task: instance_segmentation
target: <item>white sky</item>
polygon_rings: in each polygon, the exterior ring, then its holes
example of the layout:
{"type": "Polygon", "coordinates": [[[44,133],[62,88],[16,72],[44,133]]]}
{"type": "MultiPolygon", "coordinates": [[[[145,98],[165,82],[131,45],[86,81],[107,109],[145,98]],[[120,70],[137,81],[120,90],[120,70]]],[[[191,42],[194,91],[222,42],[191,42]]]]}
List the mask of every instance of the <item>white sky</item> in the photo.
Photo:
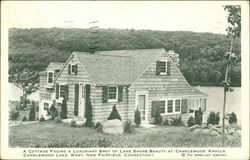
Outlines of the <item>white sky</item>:
{"type": "Polygon", "coordinates": [[[184,31],[207,32],[226,34],[227,22],[227,13],[223,8],[221,3],[209,2],[166,2],[162,1],[158,2],[113,2],[94,2],[96,1],[88,2],[71,2],[67,1],[63,2],[30,2],[32,1],[26,2],[23,1],[19,2],[12,2],[4,3],[7,7],[8,17],[5,21],[9,23],[9,27],[23,28],[62,27],[87,28],[91,26],[88,22],[95,20],[99,21],[97,24],[100,28],[143,29],[177,31],[184,31]]]}

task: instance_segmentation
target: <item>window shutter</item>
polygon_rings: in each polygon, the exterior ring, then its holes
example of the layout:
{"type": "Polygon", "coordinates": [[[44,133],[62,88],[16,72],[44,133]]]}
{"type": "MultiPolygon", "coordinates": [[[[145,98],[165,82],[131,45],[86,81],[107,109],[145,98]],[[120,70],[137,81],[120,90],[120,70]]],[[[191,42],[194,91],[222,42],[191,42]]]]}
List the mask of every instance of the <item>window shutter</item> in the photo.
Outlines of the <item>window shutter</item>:
{"type": "Polygon", "coordinates": [[[156,64],[156,75],[159,75],[160,73],[160,61],[157,61],[156,64]]]}
{"type": "Polygon", "coordinates": [[[120,103],[123,99],[123,87],[122,86],[118,86],[118,100],[120,103]]]}
{"type": "Polygon", "coordinates": [[[68,74],[71,74],[71,64],[68,64],[68,74]]]}
{"type": "Polygon", "coordinates": [[[108,86],[103,86],[102,89],[103,90],[102,97],[103,103],[106,103],[108,100],[108,86]]]}
{"type": "Polygon", "coordinates": [[[66,100],[68,100],[68,94],[69,96],[68,89],[68,85],[64,85],[65,92],[66,100]]]}
{"type": "Polygon", "coordinates": [[[86,98],[86,102],[89,98],[90,100],[90,84],[86,84],[85,86],[86,98]]]}
{"type": "Polygon", "coordinates": [[[182,99],[181,106],[181,113],[187,113],[188,111],[188,99],[182,99]]]}
{"type": "Polygon", "coordinates": [[[77,74],[78,70],[77,63],[75,66],[75,74],[77,74]]]}
{"type": "Polygon", "coordinates": [[[56,83],[56,99],[60,98],[59,97],[59,85],[60,84],[56,83]]]}
{"type": "Polygon", "coordinates": [[[79,84],[75,84],[75,100],[74,111],[74,115],[77,116],[78,116],[78,112],[79,98],[79,84]]]}
{"type": "Polygon", "coordinates": [[[169,60],[167,63],[167,75],[170,75],[171,73],[171,62],[169,60]]]}
{"type": "Polygon", "coordinates": [[[151,117],[155,117],[156,113],[158,107],[160,107],[160,101],[152,101],[151,113],[151,117]]]}

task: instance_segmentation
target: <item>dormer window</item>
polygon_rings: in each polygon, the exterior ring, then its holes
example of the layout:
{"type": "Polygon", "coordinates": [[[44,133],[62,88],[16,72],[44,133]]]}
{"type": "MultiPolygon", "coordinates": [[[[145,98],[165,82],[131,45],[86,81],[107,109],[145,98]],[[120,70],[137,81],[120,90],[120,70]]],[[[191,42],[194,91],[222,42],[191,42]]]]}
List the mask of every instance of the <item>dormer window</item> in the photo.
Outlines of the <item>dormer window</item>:
{"type": "Polygon", "coordinates": [[[112,101],[113,100],[117,100],[117,99],[118,95],[117,97],[118,91],[118,87],[108,87],[108,99],[112,101]]]}
{"type": "Polygon", "coordinates": [[[76,75],[77,73],[77,64],[68,64],[68,74],[72,74],[76,75]]]}
{"type": "Polygon", "coordinates": [[[48,84],[52,84],[54,80],[54,72],[50,71],[51,72],[47,72],[47,82],[48,84]]]}
{"type": "Polygon", "coordinates": [[[164,61],[160,61],[159,63],[160,73],[166,73],[166,62],[164,61]]]}
{"type": "Polygon", "coordinates": [[[169,61],[163,60],[161,61],[157,61],[156,66],[156,75],[170,75],[171,73],[170,74],[171,68],[170,69],[171,65],[171,62],[169,61]]]}

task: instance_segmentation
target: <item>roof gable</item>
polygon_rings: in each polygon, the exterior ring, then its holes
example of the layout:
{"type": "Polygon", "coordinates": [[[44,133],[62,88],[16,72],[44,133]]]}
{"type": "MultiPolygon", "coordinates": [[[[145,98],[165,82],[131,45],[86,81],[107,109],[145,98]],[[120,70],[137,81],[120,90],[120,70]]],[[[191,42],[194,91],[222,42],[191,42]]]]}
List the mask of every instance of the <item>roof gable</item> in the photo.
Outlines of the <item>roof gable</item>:
{"type": "Polygon", "coordinates": [[[108,51],[100,51],[94,52],[97,54],[113,56],[124,56],[131,57],[131,61],[132,78],[132,82],[134,82],[145,70],[151,63],[161,52],[166,51],[163,49],[141,49],[137,50],[126,50],[108,51]]]}
{"type": "Polygon", "coordinates": [[[50,68],[53,68],[54,72],[56,70],[61,70],[63,67],[65,63],[57,62],[50,62],[46,69],[46,70],[50,68]]]}
{"type": "Polygon", "coordinates": [[[97,85],[105,85],[109,84],[118,85],[127,85],[131,84],[131,59],[130,57],[118,56],[114,56],[104,55],[94,54],[83,52],[73,52],[73,54],[80,62],[84,67],[89,74],[90,76],[97,85]]]}

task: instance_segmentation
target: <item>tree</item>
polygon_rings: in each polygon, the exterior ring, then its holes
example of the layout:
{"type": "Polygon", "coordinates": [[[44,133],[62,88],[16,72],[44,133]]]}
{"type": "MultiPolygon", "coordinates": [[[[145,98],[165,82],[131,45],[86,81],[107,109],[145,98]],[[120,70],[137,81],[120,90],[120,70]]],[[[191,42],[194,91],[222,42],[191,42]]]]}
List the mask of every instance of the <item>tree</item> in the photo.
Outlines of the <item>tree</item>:
{"type": "Polygon", "coordinates": [[[91,99],[89,98],[87,98],[86,105],[86,109],[85,113],[86,121],[84,125],[84,126],[88,127],[92,127],[93,126],[92,117],[93,117],[92,108],[91,99]]]}
{"type": "Polygon", "coordinates": [[[12,79],[14,80],[14,84],[21,89],[22,89],[23,93],[23,94],[20,98],[20,104],[18,109],[22,110],[26,108],[28,103],[27,96],[28,95],[32,93],[37,90],[39,86],[38,83],[38,74],[36,72],[32,71],[31,71],[26,68],[21,72],[17,74],[13,75],[12,79]]]}
{"type": "Polygon", "coordinates": [[[32,102],[29,115],[29,121],[35,121],[36,117],[36,116],[35,113],[36,115],[35,110],[35,104],[33,100],[32,102]]]}
{"type": "Polygon", "coordinates": [[[138,126],[141,124],[141,114],[138,108],[137,106],[137,108],[134,115],[134,121],[137,127],[138,126]]]}
{"type": "Polygon", "coordinates": [[[237,117],[235,113],[233,111],[232,113],[228,115],[228,120],[229,124],[232,124],[237,123],[237,117]]]}
{"type": "Polygon", "coordinates": [[[117,119],[121,120],[121,118],[116,108],[116,104],[115,106],[114,104],[111,112],[108,118],[108,120],[117,119]]]}
{"type": "Polygon", "coordinates": [[[223,108],[222,127],[223,127],[222,134],[223,135],[222,140],[222,146],[224,146],[225,136],[225,122],[226,116],[225,112],[226,104],[226,95],[228,91],[233,91],[230,87],[230,79],[228,79],[228,75],[230,64],[234,58],[232,55],[234,55],[232,52],[234,39],[241,36],[241,10],[240,6],[235,6],[235,5],[233,6],[224,6],[224,10],[228,11],[229,14],[227,20],[229,24],[229,27],[225,30],[227,30],[227,34],[228,38],[231,38],[231,43],[229,51],[226,55],[227,55],[227,63],[226,67],[225,78],[222,84],[224,88],[224,95],[223,108]]]}
{"type": "Polygon", "coordinates": [[[228,15],[227,20],[229,24],[228,28],[226,29],[228,33],[228,37],[240,37],[241,35],[241,9],[240,5],[236,5],[232,6],[233,5],[226,5],[228,6],[224,6],[224,10],[228,12],[228,15]]]}
{"type": "Polygon", "coordinates": [[[63,97],[63,101],[61,110],[61,114],[60,115],[62,119],[67,119],[67,104],[66,97],[63,97]]]}

